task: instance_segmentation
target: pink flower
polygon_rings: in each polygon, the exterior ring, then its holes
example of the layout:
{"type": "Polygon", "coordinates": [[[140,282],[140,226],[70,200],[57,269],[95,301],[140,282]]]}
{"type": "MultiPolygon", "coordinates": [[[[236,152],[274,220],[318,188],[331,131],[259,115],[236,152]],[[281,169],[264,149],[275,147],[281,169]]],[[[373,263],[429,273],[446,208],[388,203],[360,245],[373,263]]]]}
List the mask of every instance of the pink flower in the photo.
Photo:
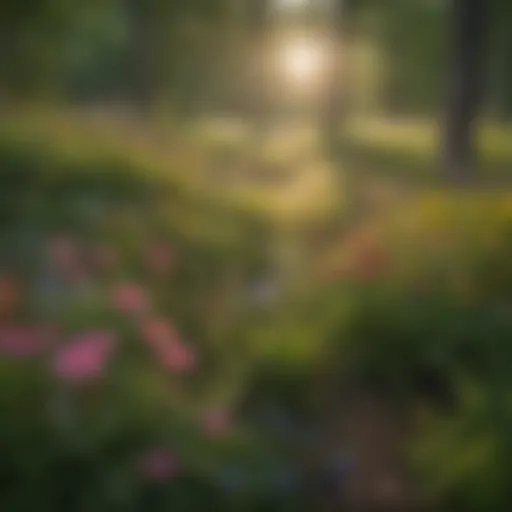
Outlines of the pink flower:
{"type": "Polygon", "coordinates": [[[66,345],[60,348],[57,353],[54,360],[54,368],[57,375],[64,380],[73,381],[84,381],[98,377],[103,373],[108,357],[114,346],[115,342],[115,338],[113,334],[107,331],[91,331],[79,335],[74,338],[66,345]]]}
{"type": "Polygon", "coordinates": [[[140,462],[140,473],[146,478],[156,481],[163,481],[175,476],[179,468],[175,456],[168,450],[164,448],[157,448],[143,455],[140,462]]]}
{"type": "Polygon", "coordinates": [[[11,316],[19,304],[21,297],[21,292],[19,284],[15,278],[5,275],[0,275],[0,317],[5,318],[11,316]]]}
{"type": "Polygon", "coordinates": [[[382,275],[389,270],[389,260],[380,240],[375,231],[361,230],[349,239],[345,246],[346,254],[348,258],[346,265],[342,270],[345,275],[349,275],[363,281],[373,279],[382,275]]]}
{"type": "Polygon", "coordinates": [[[70,236],[60,235],[50,240],[48,249],[51,260],[55,265],[60,266],[67,265],[75,260],[77,252],[74,240],[70,236]]]}
{"type": "Polygon", "coordinates": [[[174,263],[174,256],[172,250],[166,244],[155,244],[147,249],[146,254],[146,262],[150,268],[152,270],[159,274],[168,274],[172,270],[174,263]]]}
{"type": "Polygon", "coordinates": [[[170,369],[181,372],[187,372],[192,370],[196,363],[196,358],[194,353],[191,348],[179,341],[173,343],[168,346],[158,350],[157,354],[164,365],[170,369]]]}
{"type": "Polygon", "coordinates": [[[112,298],[114,306],[121,312],[130,314],[143,312],[148,309],[149,301],[144,289],[140,285],[127,283],[128,284],[121,284],[114,288],[112,298]]]}
{"type": "Polygon", "coordinates": [[[145,340],[150,346],[158,360],[168,368],[173,370],[185,372],[190,370],[195,366],[196,358],[192,349],[180,340],[175,328],[168,320],[159,318],[152,318],[146,322],[142,329],[142,335],[145,340]]]}
{"type": "Polygon", "coordinates": [[[385,257],[383,253],[376,250],[371,250],[359,255],[358,259],[355,263],[355,267],[353,270],[354,275],[359,278],[364,280],[367,279],[372,279],[380,276],[387,270],[388,264],[387,258],[385,257]]]}
{"type": "Polygon", "coordinates": [[[105,245],[99,245],[93,249],[92,256],[93,263],[98,270],[102,271],[106,271],[110,270],[115,267],[118,261],[118,255],[116,251],[111,246],[105,245]]]}
{"type": "Polygon", "coordinates": [[[226,411],[220,410],[213,410],[208,412],[207,412],[203,418],[203,428],[208,434],[215,435],[221,434],[225,432],[229,427],[230,423],[230,418],[226,411]]]}
{"type": "Polygon", "coordinates": [[[157,318],[149,319],[144,326],[142,334],[144,339],[154,348],[162,347],[178,341],[178,336],[174,327],[170,322],[165,319],[157,318]]]}
{"type": "Polygon", "coordinates": [[[78,280],[84,277],[84,268],[77,245],[74,239],[68,236],[61,235],[56,237],[50,241],[48,249],[50,260],[65,277],[72,280],[78,280]]]}
{"type": "Polygon", "coordinates": [[[52,328],[45,326],[40,327],[30,326],[10,326],[6,327],[0,327],[0,351],[7,355],[18,357],[26,357],[38,354],[50,346],[56,336],[55,332],[52,328]]]}

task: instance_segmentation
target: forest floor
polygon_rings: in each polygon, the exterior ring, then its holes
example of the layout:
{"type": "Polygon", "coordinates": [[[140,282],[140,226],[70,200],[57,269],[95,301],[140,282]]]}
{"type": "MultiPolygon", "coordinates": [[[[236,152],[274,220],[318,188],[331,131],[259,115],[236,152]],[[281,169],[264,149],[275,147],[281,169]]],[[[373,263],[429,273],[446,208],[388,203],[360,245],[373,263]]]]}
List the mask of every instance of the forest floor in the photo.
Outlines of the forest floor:
{"type": "MultiPolygon", "coordinates": [[[[39,116],[18,114],[11,123],[3,123],[2,130],[9,131],[14,139],[21,136],[45,145],[58,144],[61,152],[80,153],[125,154],[128,150],[133,163],[150,172],[170,174],[184,186],[202,198],[208,196],[225,203],[235,203],[243,209],[260,214],[280,233],[294,233],[294,247],[308,247],[310,234],[329,226],[318,246],[308,249],[316,260],[358,228],[360,220],[372,220],[388,208],[398,208],[402,200],[407,201],[424,190],[445,187],[436,156],[440,131],[433,120],[414,120],[358,119],[349,124],[336,160],[327,157],[317,133],[310,126],[276,125],[262,137],[256,137],[249,127],[240,121],[216,119],[194,125],[185,130],[176,130],[168,126],[150,127],[103,112],[52,114],[41,112],[39,116]]],[[[351,452],[355,461],[353,474],[343,489],[351,504],[366,510],[382,505],[393,511],[411,495],[407,472],[403,468],[402,451],[407,434],[400,414],[386,399],[372,391],[356,389],[348,393],[348,402],[340,404],[340,422],[334,421],[332,426],[342,432],[337,441],[351,452]],[[373,497],[374,503],[360,502],[362,496],[373,497]]],[[[498,187],[512,182],[512,127],[484,125],[480,139],[482,152],[480,181],[498,187]]]]}
{"type": "MultiPolygon", "coordinates": [[[[351,167],[355,168],[359,174],[363,173],[393,179],[416,186],[438,186],[443,183],[443,178],[439,155],[442,133],[435,118],[418,119],[360,118],[352,120],[348,125],[342,150],[351,167]]],[[[477,178],[479,185],[487,183],[498,186],[512,183],[512,126],[482,121],[478,136],[479,166],[477,178]]]]}
{"type": "MultiPolygon", "coordinates": [[[[258,149],[260,153],[253,173],[241,174],[236,189],[238,194],[259,192],[262,203],[274,199],[281,209],[292,204],[295,220],[311,219],[312,212],[331,212],[332,217],[341,212],[340,236],[330,241],[337,243],[358,228],[360,222],[371,221],[387,209],[398,209],[402,201],[409,201],[426,191],[446,188],[447,184],[440,170],[438,155],[440,132],[434,120],[391,120],[374,118],[356,120],[349,124],[336,161],[326,159],[317,135],[311,130],[275,130],[258,149]],[[354,219],[353,224],[347,222],[347,215],[354,219]]],[[[331,427],[338,430],[332,438],[351,454],[354,464],[351,476],[338,487],[339,494],[328,501],[324,510],[428,510],[428,505],[418,495],[403,455],[409,437],[405,419],[391,401],[374,390],[356,389],[347,392],[347,402],[340,403],[339,415],[331,427]]],[[[488,192],[512,184],[512,127],[484,124],[480,136],[480,174],[477,178],[478,187],[488,192]]]]}
{"type": "MultiPolygon", "coordinates": [[[[328,243],[312,252],[320,259],[331,249],[330,245],[342,243],[344,238],[352,235],[362,222],[369,221],[385,209],[396,207],[401,198],[410,197],[412,191],[426,186],[412,175],[412,183],[403,179],[400,173],[379,173],[356,159],[358,155],[354,152],[341,152],[339,160],[328,159],[317,134],[313,129],[294,127],[279,127],[270,132],[255,150],[236,160],[226,180],[239,198],[258,197],[260,204],[276,204],[276,218],[287,212],[287,225],[293,219],[298,222],[307,223],[314,219],[334,219],[339,219],[338,234],[332,237],[332,231],[328,231],[328,243]],[[354,217],[347,224],[347,215],[354,217]],[[245,166],[250,166],[250,172],[246,172],[245,166]]],[[[407,435],[404,419],[390,401],[374,391],[348,385],[337,411],[330,411],[333,416],[327,429],[330,442],[326,455],[328,461],[334,451],[349,453],[353,466],[349,476],[321,497],[316,504],[319,511],[352,510],[411,510],[414,493],[404,459],[404,447],[407,435]]],[[[212,123],[201,135],[220,147],[239,147],[248,149],[251,132],[243,134],[243,126],[230,130],[228,124],[224,125],[224,131],[212,123]]],[[[351,135],[351,147],[359,149],[364,141],[368,147],[360,153],[368,157],[370,145],[377,151],[382,148],[363,132],[354,131],[351,135]]],[[[373,132],[374,137],[378,142],[378,132],[373,132]]],[[[405,150],[409,142],[405,139],[405,150]]],[[[383,134],[388,131],[382,126],[383,134]]]]}

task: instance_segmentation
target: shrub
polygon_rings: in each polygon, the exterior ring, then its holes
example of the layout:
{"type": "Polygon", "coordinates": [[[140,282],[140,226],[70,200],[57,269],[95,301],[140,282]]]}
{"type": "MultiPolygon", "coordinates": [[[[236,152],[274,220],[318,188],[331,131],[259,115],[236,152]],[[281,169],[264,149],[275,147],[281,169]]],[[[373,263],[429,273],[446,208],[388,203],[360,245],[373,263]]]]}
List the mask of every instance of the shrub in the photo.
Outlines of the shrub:
{"type": "Polygon", "coordinates": [[[280,510],[290,502],[290,492],[298,482],[290,455],[266,439],[239,414],[238,407],[256,364],[250,332],[256,318],[246,297],[245,285],[267,265],[259,220],[209,198],[166,173],[152,172],[128,154],[115,156],[92,152],[66,154],[53,146],[4,136],[0,141],[1,216],[0,343],[0,444],[1,504],[2,510],[128,510],[163,509],[190,510],[280,510]]]}
{"type": "Polygon", "coordinates": [[[510,312],[512,293],[512,212],[509,194],[464,192],[455,194],[439,193],[423,197],[381,219],[345,242],[337,272],[338,299],[345,305],[337,330],[341,358],[367,380],[385,388],[414,409],[427,398],[431,421],[421,420],[416,440],[415,459],[426,487],[456,500],[453,505],[465,510],[502,510],[508,502],[508,477],[512,471],[510,453],[510,408],[512,349],[512,316],[510,312]],[[438,407],[447,400],[451,405],[449,409],[438,407]]]}

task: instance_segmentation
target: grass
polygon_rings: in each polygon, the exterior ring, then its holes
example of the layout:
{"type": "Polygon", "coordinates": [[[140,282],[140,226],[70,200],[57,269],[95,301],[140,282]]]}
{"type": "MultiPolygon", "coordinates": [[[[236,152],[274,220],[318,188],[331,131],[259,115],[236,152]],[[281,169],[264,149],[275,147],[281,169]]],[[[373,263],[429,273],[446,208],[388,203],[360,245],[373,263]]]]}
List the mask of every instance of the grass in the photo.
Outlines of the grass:
{"type": "Polygon", "coordinates": [[[175,130],[172,121],[148,124],[136,119],[114,113],[77,112],[63,109],[29,109],[3,119],[0,125],[0,140],[3,146],[11,145],[33,151],[42,151],[52,159],[90,167],[92,174],[100,162],[132,168],[150,180],[160,180],[179,190],[181,194],[207,202],[213,202],[252,216],[256,215],[277,226],[284,226],[306,222],[320,222],[331,214],[330,209],[335,202],[332,169],[321,160],[318,143],[313,134],[298,130],[278,130],[268,136],[261,146],[255,147],[250,125],[230,120],[214,119],[184,130],[175,130]]]}
{"type": "MultiPolygon", "coordinates": [[[[440,128],[434,119],[407,119],[361,118],[350,121],[340,152],[341,159],[349,170],[353,168],[356,172],[384,177],[395,178],[411,184],[438,184],[442,176],[438,157],[441,137],[440,128]]],[[[482,180],[499,183],[505,183],[512,179],[512,127],[483,122],[480,127],[479,138],[480,159],[479,170],[482,180]]]]}

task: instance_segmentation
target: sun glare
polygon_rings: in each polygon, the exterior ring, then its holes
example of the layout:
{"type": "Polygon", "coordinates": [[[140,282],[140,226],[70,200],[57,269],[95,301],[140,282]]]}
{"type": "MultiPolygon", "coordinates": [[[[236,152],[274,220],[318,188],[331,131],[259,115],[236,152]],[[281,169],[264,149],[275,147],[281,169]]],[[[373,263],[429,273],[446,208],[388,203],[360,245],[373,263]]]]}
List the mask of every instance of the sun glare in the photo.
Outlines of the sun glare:
{"type": "Polygon", "coordinates": [[[287,79],[297,84],[310,84],[316,81],[320,77],[324,63],[324,52],[320,46],[313,41],[309,40],[289,41],[284,45],[281,58],[281,65],[284,69],[285,74],[287,79]]]}
{"type": "Polygon", "coordinates": [[[281,10],[288,11],[292,11],[301,9],[307,6],[310,0],[276,0],[277,8],[281,10]]]}

